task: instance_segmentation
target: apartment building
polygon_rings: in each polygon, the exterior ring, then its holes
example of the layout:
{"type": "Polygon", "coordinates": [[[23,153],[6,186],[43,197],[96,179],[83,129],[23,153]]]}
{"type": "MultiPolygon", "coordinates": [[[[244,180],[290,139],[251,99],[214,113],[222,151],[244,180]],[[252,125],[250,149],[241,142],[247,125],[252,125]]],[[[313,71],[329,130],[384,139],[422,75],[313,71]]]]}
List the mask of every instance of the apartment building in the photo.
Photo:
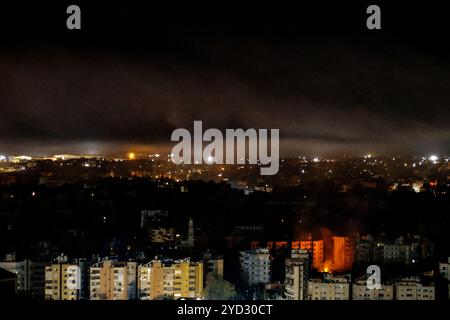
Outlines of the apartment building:
{"type": "Polygon", "coordinates": [[[252,286],[260,284],[265,284],[270,283],[270,254],[268,249],[259,248],[240,252],[240,256],[241,278],[248,286],[252,286]]]}
{"type": "Polygon", "coordinates": [[[203,298],[203,262],[193,262],[187,257],[186,259],[176,260],[165,259],[165,260],[156,259],[148,263],[138,266],[138,298],[142,300],[158,299],[162,297],[185,298],[203,298]]]}
{"type": "Polygon", "coordinates": [[[136,284],[137,266],[137,262],[118,262],[107,260],[92,265],[89,269],[89,284],[90,300],[127,300],[136,299],[136,293],[137,289],[136,284]]]}
{"type": "Polygon", "coordinates": [[[342,276],[334,276],[330,274],[325,274],[323,279],[313,279],[309,280],[308,287],[308,296],[309,300],[350,300],[350,278],[342,276]]]}
{"type": "Polygon", "coordinates": [[[17,261],[14,255],[7,255],[5,261],[0,262],[0,268],[10,272],[17,276],[16,287],[16,293],[29,295],[36,298],[43,297],[44,293],[45,271],[46,263],[38,261],[33,261],[29,259],[25,259],[20,261],[17,261]]]}
{"type": "Polygon", "coordinates": [[[416,277],[412,277],[408,278],[404,278],[400,280],[395,283],[395,300],[435,300],[435,288],[434,284],[428,285],[426,286],[420,283],[420,279],[416,277]]]}
{"type": "Polygon", "coordinates": [[[386,284],[381,284],[379,289],[369,289],[366,282],[368,277],[363,277],[356,280],[352,285],[352,300],[394,300],[394,286],[386,284]]]}
{"type": "Polygon", "coordinates": [[[333,241],[332,264],[335,270],[351,270],[353,264],[354,244],[353,240],[349,237],[345,237],[333,236],[333,241]]]}
{"type": "Polygon", "coordinates": [[[286,259],[285,275],[285,279],[284,294],[287,300],[304,300],[307,298],[308,282],[310,271],[309,255],[306,249],[299,249],[292,251],[290,259],[286,259]]]}
{"type": "Polygon", "coordinates": [[[300,249],[305,249],[312,253],[312,264],[313,268],[317,269],[321,268],[324,261],[324,241],[322,240],[317,240],[313,241],[308,240],[304,241],[300,241],[300,249]]]}
{"type": "Polygon", "coordinates": [[[86,284],[87,270],[87,265],[85,261],[75,261],[74,263],[58,262],[53,263],[45,267],[45,300],[75,300],[86,299],[87,288],[86,284]]]}

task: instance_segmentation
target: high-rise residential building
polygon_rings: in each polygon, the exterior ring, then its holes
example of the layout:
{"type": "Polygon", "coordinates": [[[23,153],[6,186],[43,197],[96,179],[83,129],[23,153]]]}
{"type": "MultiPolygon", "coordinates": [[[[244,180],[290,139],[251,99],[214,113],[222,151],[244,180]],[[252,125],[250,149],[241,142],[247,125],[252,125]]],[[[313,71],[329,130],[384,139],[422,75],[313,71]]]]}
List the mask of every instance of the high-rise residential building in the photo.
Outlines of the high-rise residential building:
{"type": "Polygon", "coordinates": [[[394,240],[383,237],[376,239],[370,235],[358,236],[355,239],[355,262],[360,265],[373,263],[378,264],[391,264],[395,263],[408,264],[414,264],[432,257],[433,249],[434,247],[432,242],[417,235],[405,237],[401,236],[394,240]]]}
{"type": "Polygon", "coordinates": [[[434,284],[428,285],[426,286],[420,283],[420,279],[415,277],[408,278],[404,278],[400,280],[395,283],[395,300],[435,300],[435,288],[434,284]]]}
{"type": "Polygon", "coordinates": [[[398,244],[392,244],[386,243],[381,246],[383,250],[382,260],[384,264],[395,263],[399,263],[400,261],[400,245],[398,244]]]}
{"type": "Polygon", "coordinates": [[[386,284],[381,284],[379,289],[372,289],[368,287],[366,282],[368,277],[363,277],[356,280],[352,287],[352,299],[355,300],[393,300],[394,296],[394,286],[386,284]]]}
{"type": "Polygon", "coordinates": [[[136,299],[136,284],[137,262],[116,262],[109,260],[104,260],[106,261],[99,262],[93,265],[89,269],[89,282],[90,300],[127,300],[136,299]]]}
{"type": "Polygon", "coordinates": [[[86,279],[88,270],[86,261],[80,260],[75,261],[72,263],[68,263],[66,259],[65,261],[58,261],[49,265],[45,269],[45,299],[50,300],[72,300],[87,299],[87,283],[86,279]]]}
{"type": "Polygon", "coordinates": [[[360,236],[356,237],[355,242],[355,262],[360,265],[365,264],[371,263],[373,260],[373,243],[374,239],[372,235],[368,235],[364,236],[360,236]]]}
{"type": "Polygon", "coordinates": [[[166,266],[162,260],[154,260],[150,262],[138,266],[138,298],[141,300],[148,300],[166,296],[173,297],[173,270],[168,269],[169,263],[166,266]]]}
{"type": "Polygon", "coordinates": [[[266,284],[270,282],[270,254],[268,249],[258,248],[260,249],[249,250],[240,252],[240,257],[241,277],[246,284],[250,286],[261,284],[266,284]]]}
{"type": "Polygon", "coordinates": [[[307,297],[308,283],[310,271],[309,254],[306,249],[298,249],[292,251],[290,259],[286,259],[285,284],[284,288],[285,288],[284,294],[287,300],[306,300],[307,297]]]}
{"type": "Polygon", "coordinates": [[[324,260],[324,241],[322,240],[307,240],[303,241],[300,241],[300,249],[305,249],[312,253],[312,265],[314,269],[319,269],[322,267],[324,260]]]}
{"type": "Polygon", "coordinates": [[[323,279],[313,279],[309,280],[308,287],[308,298],[311,300],[350,300],[350,279],[347,277],[341,276],[343,277],[334,276],[330,274],[325,274],[323,279]]]}
{"type": "Polygon", "coordinates": [[[373,259],[375,263],[391,264],[393,263],[412,264],[417,263],[421,260],[429,258],[429,248],[432,248],[432,244],[430,244],[424,240],[423,243],[417,236],[412,239],[406,240],[402,237],[397,238],[395,241],[377,241],[373,246],[373,259]]]}
{"type": "Polygon", "coordinates": [[[44,293],[45,271],[46,262],[33,261],[29,259],[25,259],[17,262],[14,255],[7,255],[6,260],[0,263],[0,268],[4,269],[16,275],[17,276],[16,287],[16,292],[19,294],[25,294],[30,295],[34,297],[43,297],[44,293]]]}
{"type": "Polygon", "coordinates": [[[354,244],[351,238],[347,237],[343,237],[333,236],[333,250],[332,261],[333,269],[342,271],[343,270],[349,270],[353,267],[353,262],[354,244]]]}
{"type": "Polygon", "coordinates": [[[174,260],[167,259],[163,260],[156,259],[148,263],[138,266],[138,297],[142,300],[157,299],[161,297],[186,298],[203,298],[203,262],[193,262],[188,259],[174,260]]]}
{"type": "Polygon", "coordinates": [[[68,261],[67,256],[60,256],[52,263],[45,267],[45,299],[50,300],[74,300],[89,299],[88,290],[88,279],[89,263],[84,259],[76,259],[70,263],[68,261]]]}

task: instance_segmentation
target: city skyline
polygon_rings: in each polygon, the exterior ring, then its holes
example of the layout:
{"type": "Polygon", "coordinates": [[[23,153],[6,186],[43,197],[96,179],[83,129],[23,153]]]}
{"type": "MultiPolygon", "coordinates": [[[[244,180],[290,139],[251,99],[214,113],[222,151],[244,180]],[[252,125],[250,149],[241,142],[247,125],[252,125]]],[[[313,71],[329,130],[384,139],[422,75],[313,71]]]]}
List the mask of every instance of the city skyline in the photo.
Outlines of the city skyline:
{"type": "MultiPolygon", "coordinates": [[[[284,308],[297,300],[431,300],[450,301],[450,125],[450,26],[447,11],[435,4],[417,6],[409,3],[305,4],[223,3],[151,3],[103,4],[80,1],[73,3],[9,3],[2,6],[0,53],[0,299],[32,300],[57,309],[45,300],[133,300],[131,316],[139,313],[140,300],[178,300],[176,313],[164,307],[162,315],[191,316],[268,314],[284,299],[284,308]],[[195,300],[211,300],[196,310],[195,300]]],[[[331,309],[332,315],[363,314],[344,305],[337,307],[312,307],[318,313],[331,309]]],[[[425,312],[437,312],[431,303],[425,312]]],[[[115,318],[120,308],[112,307],[115,318]]]]}

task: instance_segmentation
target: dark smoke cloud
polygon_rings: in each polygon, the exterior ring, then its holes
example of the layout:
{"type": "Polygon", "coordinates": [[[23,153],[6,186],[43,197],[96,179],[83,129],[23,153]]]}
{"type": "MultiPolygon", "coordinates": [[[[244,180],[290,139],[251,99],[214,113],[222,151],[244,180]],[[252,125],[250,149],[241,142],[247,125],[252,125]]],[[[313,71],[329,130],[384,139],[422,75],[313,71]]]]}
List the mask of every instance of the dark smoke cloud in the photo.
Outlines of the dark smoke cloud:
{"type": "Polygon", "coordinates": [[[302,153],[312,154],[361,153],[412,153],[447,152],[450,145],[450,63],[425,52],[411,49],[406,45],[391,43],[380,49],[343,41],[308,41],[282,44],[253,40],[198,41],[193,38],[180,53],[169,51],[162,54],[104,51],[70,51],[57,48],[13,49],[0,52],[0,152],[67,152],[74,150],[81,152],[110,152],[137,148],[150,150],[169,147],[171,131],[179,127],[192,128],[193,120],[203,120],[205,127],[230,128],[280,128],[282,154],[287,155],[302,153]]]}

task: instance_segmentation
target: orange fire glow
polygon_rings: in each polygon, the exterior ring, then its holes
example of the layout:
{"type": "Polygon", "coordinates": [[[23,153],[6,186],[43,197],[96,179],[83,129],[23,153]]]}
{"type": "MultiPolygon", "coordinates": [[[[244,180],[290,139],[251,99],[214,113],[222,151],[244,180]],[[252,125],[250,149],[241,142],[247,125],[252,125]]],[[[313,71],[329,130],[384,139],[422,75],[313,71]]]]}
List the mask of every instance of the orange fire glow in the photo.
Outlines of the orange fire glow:
{"type": "Polygon", "coordinates": [[[333,268],[332,267],[332,262],[328,260],[323,262],[318,270],[320,272],[327,273],[331,273],[333,268]]]}

